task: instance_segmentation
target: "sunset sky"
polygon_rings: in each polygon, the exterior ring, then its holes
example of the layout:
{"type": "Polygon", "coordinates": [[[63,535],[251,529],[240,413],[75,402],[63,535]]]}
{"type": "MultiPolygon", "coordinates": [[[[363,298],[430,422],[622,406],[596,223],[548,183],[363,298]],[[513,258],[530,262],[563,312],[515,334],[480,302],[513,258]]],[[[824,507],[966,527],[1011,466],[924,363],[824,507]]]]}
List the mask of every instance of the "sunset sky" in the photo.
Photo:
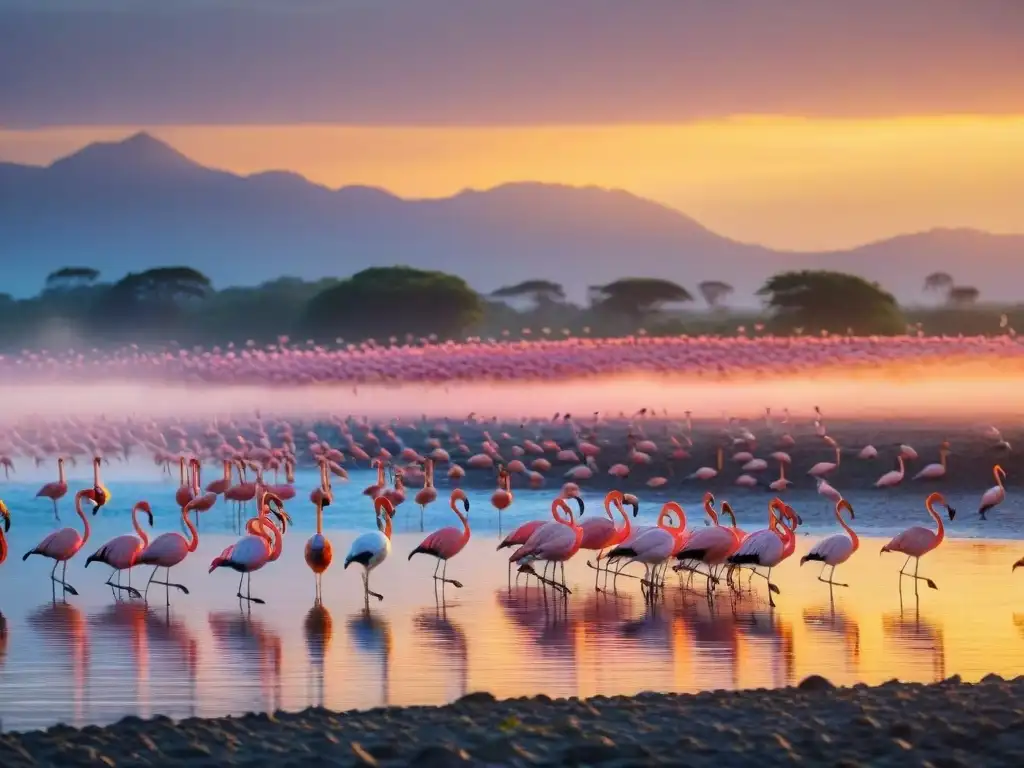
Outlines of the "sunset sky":
{"type": "Polygon", "coordinates": [[[518,0],[506,3],[465,0],[298,0],[289,3],[179,0],[170,8],[127,0],[0,1],[0,160],[45,163],[92,140],[116,138],[144,127],[201,163],[240,172],[288,168],[326,185],[370,184],[407,196],[438,196],[517,179],[621,187],[678,208],[731,238],[799,249],[838,247],[936,226],[970,226],[997,232],[1024,232],[1024,2],[1015,0],[789,1],[637,0],[518,0]]]}

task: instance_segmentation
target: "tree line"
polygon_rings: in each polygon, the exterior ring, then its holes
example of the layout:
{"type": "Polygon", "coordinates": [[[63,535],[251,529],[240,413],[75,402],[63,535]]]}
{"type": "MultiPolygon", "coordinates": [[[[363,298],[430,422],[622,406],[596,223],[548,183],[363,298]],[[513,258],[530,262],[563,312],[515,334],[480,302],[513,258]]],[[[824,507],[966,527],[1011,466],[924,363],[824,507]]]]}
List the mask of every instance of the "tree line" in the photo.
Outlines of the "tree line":
{"type": "MultiPolygon", "coordinates": [[[[724,281],[704,281],[696,287],[704,308],[694,311],[695,296],[681,284],[659,278],[627,277],[589,288],[586,307],[572,303],[559,283],[534,278],[484,294],[477,292],[457,275],[402,266],[368,268],[349,277],[309,281],[286,276],[252,287],[233,286],[217,290],[205,274],[190,267],[170,266],[130,273],[109,283],[93,268],[68,266],[49,274],[39,295],[21,301],[0,293],[0,334],[5,348],[172,342],[206,346],[251,340],[265,344],[284,336],[321,343],[410,337],[461,338],[471,335],[483,336],[672,334],[685,333],[735,334],[739,324],[779,333],[829,333],[900,334],[920,320],[913,311],[905,310],[881,287],[858,276],[824,270],[784,272],[770,277],[758,292],[764,304],[763,312],[729,309],[727,302],[735,289],[724,281]]],[[[962,332],[1004,332],[1010,321],[1003,314],[998,323],[983,313],[967,318],[963,310],[978,300],[978,290],[958,284],[945,272],[927,276],[923,291],[942,296],[941,306],[930,311],[928,332],[958,332],[949,325],[960,323],[962,332]]]]}

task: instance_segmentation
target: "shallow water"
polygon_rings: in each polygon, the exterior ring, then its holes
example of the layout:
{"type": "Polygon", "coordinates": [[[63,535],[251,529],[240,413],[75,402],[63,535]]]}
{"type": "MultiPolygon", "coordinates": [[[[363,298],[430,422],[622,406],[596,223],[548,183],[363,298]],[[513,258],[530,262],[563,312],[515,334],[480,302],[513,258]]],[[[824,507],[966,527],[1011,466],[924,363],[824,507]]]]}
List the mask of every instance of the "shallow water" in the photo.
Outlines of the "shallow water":
{"type": "MultiPolygon", "coordinates": [[[[964,511],[946,528],[951,538],[922,561],[921,572],[936,579],[939,590],[897,588],[902,557],[878,554],[882,536],[911,524],[930,524],[922,506],[923,494],[865,492],[854,496],[861,550],[836,575],[851,588],[830,590],[815,579],[819,567],[790,559],[772,575],[782,591],[773,612],[760,592],[733,602],[723,590],[712,609],[702,596],[672,588],[656,607],[645,606],[633,579],[621,578],[617,595],[595,594],[592,572],[580,556],[566,567],[573,593],[564,604],[528,587],[509,588],[505,559],[494,552],[499,528],[486,491],[471,491],[474,538],[447,570],[466,587],[434,591],[431,558],[405,558],[420,539],[418,510],[410,502],[399,508],[391,557],[372,575],[372,586],[386,596],[365,611],[356,567],[344,571],[341,560],[355,534],[374,525],[370,503],[359,491],[370,481],[367,473],[354,473],[352,483],[336,486],[337,502],[327,510],[325,530],[334,545],[335,562],[324,577],[324,610],[313,612],[313,578],[303,562],[303,546],[313,528],[313,509],[305,499],[314,478],[302,472],[282,558],[253,577],[253,592],[268,603],[242,610],[235,596],[237,578],[229,572],[206,573],[210,560],[236,539],[232,510],[220,505],[202,517],[200,549],[171,574],[192,593],[171,595],[171,608],[154,586],[148,608],[139,601],[117,602],[103,583],[109,571],[97,563],[83,570],[84,557],[110,537],[128,531],[128,508],[139,497],[153,502],[157,531],[174,530],[173,485],[150,467],[126,472],[138,480],[119,483],[117,466],[106,471],[113,501],[96,516],[90,542],[68,567],[68,579],[82,594],[54,604],[48,579],[49,561],[19,558],[54,526],[47,502],[31,498],[38,483],[3,484],[0,493],[12,511],[11,556],[0,568],[0,606],[6,628],[0,640],[0,719],[7,730],[112,722],[125,715],[210,716],[321,704],[336,709],[443,703],[471,690],[488,690],[501,697],[539,694],[558,696],[782,686],[817,672],[839,683],[903,680],[932,681],[958,673],[966,679],[1024,673],[1024,583],[1009,572],[1024,544],[978,537],[1018,538],[1019,506],[1013,498],[985,524],[969,513],[977,495],[950,496],[964,511]]],[[[828,503],[811,491],[787,496],[815,535],[835,530],[828,503]]],[[[547,514],[551,490],[518,493],[502,528],[547,514]]],[[[735,494],[741,525],[749,530],[764,526],[766,494],[735,494]]],[[[440,502],[426,510],[428,531],[455,521],[440,502]]],[[[652,523],[662,498],[648,493],[636,522],[652,523]]],[[[701,526],[697,487],[679,499],[701,526]]],[[[81,525],[68,503],[61,508],[64,524],[81,525]]],[[[600,514],[600,495],[588,496],[588,514],[600,514]]],[[[799,538],[797,556],[814,544],[814,535],[799,538]]]]}

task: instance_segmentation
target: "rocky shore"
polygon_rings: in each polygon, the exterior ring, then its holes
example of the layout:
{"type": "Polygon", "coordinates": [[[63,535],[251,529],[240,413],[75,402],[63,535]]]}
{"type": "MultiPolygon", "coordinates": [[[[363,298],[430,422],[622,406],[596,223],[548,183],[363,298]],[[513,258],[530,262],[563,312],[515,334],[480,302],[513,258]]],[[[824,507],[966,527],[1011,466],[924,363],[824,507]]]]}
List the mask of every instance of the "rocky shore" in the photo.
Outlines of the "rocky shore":
{"type": "Polygon", "coordinates": [[[313,766],[604,765],[772,766],[776,765],[869,766],[1018,766],[1024,742],[1024,677],[1008,681],[991,675],[977,684],[964,684],[956,677],[934,685],[905,684],[894,681],[875,687],[835,688],[821,677],[808,678],[795,688],[681,695],[661,694],[556,700],[544,696],[498,701],[486,693],[469,694],[449,706],[394,708],[342,713],[313,708],[300,713],[252,714],[243,717],[183,720],[126,718],[113,726],[75,729],[59,725],[44,731],[0,735],[0,764],[7,768],[50,766],[313,766]]]}

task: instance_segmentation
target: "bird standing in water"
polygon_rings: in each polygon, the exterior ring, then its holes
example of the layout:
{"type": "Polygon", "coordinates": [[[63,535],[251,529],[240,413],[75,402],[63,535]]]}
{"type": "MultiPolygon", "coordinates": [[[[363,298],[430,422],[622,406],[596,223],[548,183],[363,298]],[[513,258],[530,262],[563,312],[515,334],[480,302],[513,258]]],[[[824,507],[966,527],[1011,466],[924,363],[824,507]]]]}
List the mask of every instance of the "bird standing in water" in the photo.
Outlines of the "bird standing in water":
{"type": "Polygon", "coordinates": [[[471,533],[468,517],[470,503],[464,491],[455,488],[450,497],[450,507],[462,524],[461,529],[456,527],[446,527],[438,530],[428,536],[409,554],[408,559],[419,553],[429,554],[438,559],[433,576],[435,582],[449,583],[458,588],[463,586],[461,582],[446,577],[446,569],[448,560],[461,552],[470,539],[471,533]],[[466,515],[458,509],[456,502],[461,500],[466,515]],[[437,572],[443,562],[444,567],[441,576],[437,572]]]}
{"type": "Polygon", "coordinates": [[[345,570],[353,562],[363,566],[364,601],[368,609],[368,601],[370,594],[382,601],[384,596],[369,589],[369,574],[387,558],[391,550],[392,519],[395,513],[394,506],[390,500],[381,495],[373,499],[378,530],[362,534],[354,541],[344,562],[345,570]]]}
{"type": "Polygon", "coordinates": [[[316,532],[306,543],[304,557],[308,567],[315,573],[315,603],[319,604],[321,600],[322,575],[331,564],[333,557],[332,545],[323,533],[323,508],[331,504],[331,496],[327,474],[328,470],[325,462],[320,462],[321,482],[318,495],[314,492],[313,496],[316,507],[316,532]]]}

